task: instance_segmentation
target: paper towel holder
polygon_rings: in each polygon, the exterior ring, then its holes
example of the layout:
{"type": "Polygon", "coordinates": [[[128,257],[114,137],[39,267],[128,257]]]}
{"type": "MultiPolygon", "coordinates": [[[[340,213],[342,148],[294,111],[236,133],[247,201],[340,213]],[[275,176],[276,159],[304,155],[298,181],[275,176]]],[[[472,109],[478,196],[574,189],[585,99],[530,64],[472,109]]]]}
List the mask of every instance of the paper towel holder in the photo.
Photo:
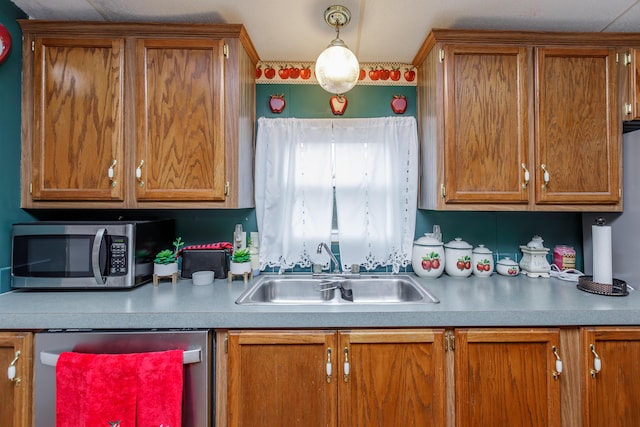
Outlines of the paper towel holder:
{"type": "MultiPolygon", "coordinates": [[[[578,278],[577,288],[583,291],[600,295],[611,296],[627,296],[629,293],[626,282],[620,279],[612,278],[612,283],[610,284],[593,281],[593,276],[589,276],[583,275],[578,278]]],[[[602,216],[595,219],[595,226],[604,226],[606,222],[602,216]]]]}

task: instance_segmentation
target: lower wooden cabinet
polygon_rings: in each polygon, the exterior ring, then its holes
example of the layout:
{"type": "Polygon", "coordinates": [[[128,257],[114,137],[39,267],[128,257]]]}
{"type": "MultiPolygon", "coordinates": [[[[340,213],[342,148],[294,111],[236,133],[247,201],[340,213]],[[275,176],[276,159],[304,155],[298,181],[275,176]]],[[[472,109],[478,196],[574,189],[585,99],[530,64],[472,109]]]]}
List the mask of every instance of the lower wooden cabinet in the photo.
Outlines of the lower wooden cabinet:
{"type": "Polygon", "coordinates": [[[559,357],[560,329],[537,329],[459,329],[455,331],[455,425],[467,427],[484,426],[552,427],[561,425],[560,399],[561,369],[558,373],[556,363],[559,357]]]}
{"type": "Polygon", "coordinates": [[[446,397],[444,392],[445,380],[444,330],[418,330],[276,331],[233,331],[228,333],[228,366],[227,421],[229,426],[260,427],[305,426],[353,427],[362,426],[442,426],[445,422],[446,397]]]}
{"type": "Polygon", "coordinates": [[[2,376],[0,382],[0,427],[31,427],[32,423],[32,377],[33,351],[32,347],[33,337],[30,332],[0,332],[0,365],[2,369],[2,376]],[[12,382],[8,377],[7,372],[12,363],[15,368],[15,378],[12,382]]]}
{"type": "Polygon", "coordinates": [[[548,427],[640,427],[640,411],[637,399],[640,394],[640,327],[610,327],[520,328],[506,328],[303,330],[254,330],[218,331],[218,343],[227,340],[227,346],[218,345],[216,427],[324,426],[333,427],[375,426],[480,427],[489,426],[548,427]]]}
{"type": "Polygon", "coordinates": [[[640,393],[640,328],[636,327],[597,327],[593,328],[583,328],[581,332],[581,358],[583,411],[582,415],[583,419],[582,426],[587,427],[600,427],[604,426],[627,427],[640,426],[640,405],[637,400],[640,393]]]}

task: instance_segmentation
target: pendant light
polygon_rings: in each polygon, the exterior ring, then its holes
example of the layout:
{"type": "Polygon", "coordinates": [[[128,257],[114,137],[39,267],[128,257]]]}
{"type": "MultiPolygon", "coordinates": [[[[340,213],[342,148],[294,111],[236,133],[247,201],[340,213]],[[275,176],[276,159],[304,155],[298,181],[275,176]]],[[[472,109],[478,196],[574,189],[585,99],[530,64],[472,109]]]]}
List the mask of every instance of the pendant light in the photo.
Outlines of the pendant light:
{"type": "Polygon", "coordinates": [[[336,30],[336,37],[325,50],[321,53],[317,59],[315,67],[316,78],[321,87],[328,92],[340,95],[345,93],[353,88],[356,84],[358,80],[360,68],[357,58],[340,38],[340,28],[349,23],[351,16],[349,9],[343,6],[335,5],[326,9],[324,13],[325,22],[336,30]]]}

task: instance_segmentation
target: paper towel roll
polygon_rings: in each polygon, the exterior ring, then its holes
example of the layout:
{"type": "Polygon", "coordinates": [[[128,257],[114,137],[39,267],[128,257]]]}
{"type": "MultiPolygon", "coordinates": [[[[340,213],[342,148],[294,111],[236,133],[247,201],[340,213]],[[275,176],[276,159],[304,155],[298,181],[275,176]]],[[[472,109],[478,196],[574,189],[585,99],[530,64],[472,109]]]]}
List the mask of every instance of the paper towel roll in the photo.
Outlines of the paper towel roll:
{"type": "Polygon", "coordinates": [[[608,284],[612,284],[612,251],[611,226],[593,225],[592,230],[593,258],[593,281],[597,283],[608,284]]]}

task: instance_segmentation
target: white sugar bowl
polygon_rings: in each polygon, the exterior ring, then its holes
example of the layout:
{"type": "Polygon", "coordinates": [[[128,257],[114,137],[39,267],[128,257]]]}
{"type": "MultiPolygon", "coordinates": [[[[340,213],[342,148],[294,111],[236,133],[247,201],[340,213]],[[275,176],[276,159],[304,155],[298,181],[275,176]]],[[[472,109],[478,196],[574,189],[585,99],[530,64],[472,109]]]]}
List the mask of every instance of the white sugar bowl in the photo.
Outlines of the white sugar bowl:
{"type": "Polygon", "coordinates": [[[472,268],[474,276],[483,277],[487,277],[491,275],[494,269],[494,263],[492,251],[485,247],[485,246],[481,244],[473,249],[472,262],[472,268]]]}
{"type": "Polygon", "coordinates": [[[519,274],[520,270],[517,262],[509,258],[508,256],[497,261],[496,267],[496,271],[500,274],[506,276],[515,276],[519,274]]]}
{"type": "Polygon", "coordinates": [[[458,237],[444,245],[445,251],[445,257],[447,261],[445,264],[445,270],[448,275],[454,277],[458,277],[465,278],[472,274],[472,246],[458,237]]]}
{"type": "Polygon", "coordinates": [[[428,278],[436,278],[442,275],[445,268],[445,255],[442,242],[430,233],[426,233],[424,236],[419,238],[414,242],[412,254],[412,266],[413,270],[418,276],[428,278]]]}

